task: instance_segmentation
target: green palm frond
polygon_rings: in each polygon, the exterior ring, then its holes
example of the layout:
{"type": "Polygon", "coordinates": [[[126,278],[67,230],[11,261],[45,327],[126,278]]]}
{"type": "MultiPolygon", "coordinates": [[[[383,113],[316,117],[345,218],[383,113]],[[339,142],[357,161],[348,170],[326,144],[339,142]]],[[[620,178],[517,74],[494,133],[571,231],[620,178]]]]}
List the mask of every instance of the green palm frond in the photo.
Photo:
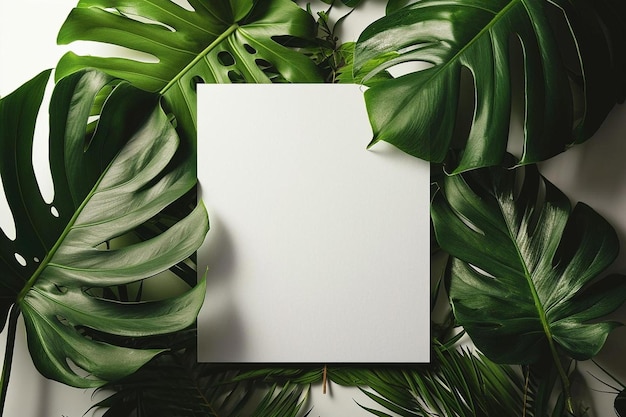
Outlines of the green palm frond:
{"type": "Polygon", "coordinates": [[[338,384],[350,386],[358,385],[364,394],[387,411],[361,406],[378,417],[390,417],[397,415],[404,417],[433,416],[456,416],[460,417],[497,416],[507,416],[513,410],[522,410],[524,406],[523,382],[521,376],[509,367],[495,364],[479,354],[464,348],[448,348],[439,344],[434,344],[432,363],[412,366],[387,367],[371,369],[359,369],[353,368],[329,369],[329,378],[338,384]]]}
{"type": "MultiPolygon", "coordinates": [[[[195,347],[187,347],[160,356],[134,374],[116,383],[104,387],[115,391],[112,395],[97,403],[94,407],[106,409],[102,417],[125,417],[136,416],[165,417],[291,417],[302,416],[308,390],[307,385],[288,380],[272,381],[257,374],[253,377],[244,370],[237,370],[231,366],[204,364],[197,363],[195,347]]],[[[185,341],[195,343],[194,334],[188,333],[192,336],[185,341]]]]}

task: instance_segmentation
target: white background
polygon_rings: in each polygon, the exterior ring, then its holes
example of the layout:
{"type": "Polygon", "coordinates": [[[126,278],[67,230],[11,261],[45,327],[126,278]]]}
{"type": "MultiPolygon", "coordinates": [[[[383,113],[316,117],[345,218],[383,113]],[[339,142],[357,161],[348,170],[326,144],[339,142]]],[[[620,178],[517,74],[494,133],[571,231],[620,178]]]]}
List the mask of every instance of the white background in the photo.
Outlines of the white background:
{"type": "MultiPolygon", "coordinates": [[[[542,172],[574,200],[584,201],[606,217],[618,231],[623,248],[626,241],[626,165],[623,161],[626,149],[623,143],[626,120],[626,108],[622,106],[615,109],[599,133],[590,141],[542,165],[542,172]]],[[[44,69],[54,66],[58,58],[67,48],[55,46],[56,34],[69,10],[76,4],[77,0],[0,0],[0,95],[5,95],[44,69]]],[[[46,381],[34,370],[27,351],[23,329],[19,328],[12,373],[5,412],[5,416],[42,417],[79,417],[93,404],[90,390],[79,390],[46,381]]],[[[332,395],[321,395],[321,387],[314,387],[311,394],[314,407],[311,417],[358,417],[371,415],[357,408],[354,400],[368,404],[357,390],[332,386],[332,395]]],[[[610,390],[596,381],[592,375],[607,381],[611,380],[592,364],[581,364],[581,370],[590,387],[595,390],[590,401],[597,417],[614,417],[612,405],[615,393],[602,393],[610,390]]],[[[626,384],[626,367],[624,357],[625,329],[617,329],[610,337],[597,360],[626,384]]],[[[365,0],[364,5],[347,20],[342,40],[355,39],[365,25],[383,14],[385,0],[365,0]]],[[[617,271],[626,272],[626,255],[622,255],[613,268],[617,271]]],[[[7,217],[6,211],[0,211],[0,223],[7,217]]],[[[0,355],[4,350],[4,332],[1,341],[0,355]]],[[[45,157],[37,156],[37,164],[43,163],[45,157]]],[[[617,315],[622,321],[626,318],[623,311],[617,315]]]]}

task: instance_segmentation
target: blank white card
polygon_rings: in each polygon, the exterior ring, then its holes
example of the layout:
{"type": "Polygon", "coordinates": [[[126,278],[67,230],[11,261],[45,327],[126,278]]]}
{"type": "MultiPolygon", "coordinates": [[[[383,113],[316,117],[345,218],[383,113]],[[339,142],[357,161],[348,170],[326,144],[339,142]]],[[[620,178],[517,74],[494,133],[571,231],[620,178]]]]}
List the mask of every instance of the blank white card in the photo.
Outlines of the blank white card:
{"type": "Polygon", "coordinates": [[[198,256],[200,274],[207,270],[207,297],[198,319],[198,358],[200,362],[383,363],[428,362],[430,346],[429,273],[429,165],[382,142],[367,150],[372,135],[360,86],[321,84],[261,85],[198,85],[198,176],[202,198],[208,210],[211,228],[198,256]]]}

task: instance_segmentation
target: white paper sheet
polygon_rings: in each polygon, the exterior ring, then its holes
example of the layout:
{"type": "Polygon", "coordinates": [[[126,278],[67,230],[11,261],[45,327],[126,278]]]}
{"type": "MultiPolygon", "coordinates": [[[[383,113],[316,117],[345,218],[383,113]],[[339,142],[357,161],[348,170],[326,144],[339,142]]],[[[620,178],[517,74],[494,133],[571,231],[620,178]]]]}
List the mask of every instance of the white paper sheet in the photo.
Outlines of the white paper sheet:
{"type": "Polygon", "coordinates": [[[207,271],[208,286],[207,299],[199,317],[199,360],[205,362],[352,362],[400,363],[428,361],[430,341],[429,284],[429,164],[406,155],[384,142],[366,150],[372,135],[359,85],[300,84],[294,85],[198,85],[198,178],[212,227],[199,254],[199,271],[207,271]]]}

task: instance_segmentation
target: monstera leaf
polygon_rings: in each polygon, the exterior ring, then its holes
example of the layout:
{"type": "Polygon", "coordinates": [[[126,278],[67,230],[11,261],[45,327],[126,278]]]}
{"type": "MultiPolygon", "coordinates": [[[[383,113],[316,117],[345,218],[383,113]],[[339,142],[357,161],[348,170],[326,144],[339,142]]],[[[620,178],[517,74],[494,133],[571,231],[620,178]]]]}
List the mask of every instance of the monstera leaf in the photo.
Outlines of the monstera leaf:
{"type": "Polygon", "coordinates": [[[619,245],[615,231],[604,219],[589,207],[581,203],[571,209],[569,201],[556,187],[540,176],[535,166],[529,166],[524,170],[510,171],[499,168],[484,169],[445,178],[433,200],[431,213],[437,239],[442,248],[453,256],[448,268],[449,294],[456,318],[479,349],[495,362],[529,364],[546,357],[552,357],[567,391],[566,371],[560,367],[559,357],[563,354],[578,360],[588,359],[598,353],[609,333],[618,324],[599,320],[621,305],[626,298],[626,277],[614,275],[598,280],[598,276],[616,257],[619,245]]]}
{"type": "Polygon", "coordinates": [[[535,166],[529,166],[522,173],[495,168],[445,178],[432,202],[432,216],[437,242],[454,257],[449,267],[449,288],[456,318],[462,324],[478,347],[493,361],[512,363],[532,363],[550,349],[557,347],[575,359],[588,359],[598,352],[615,323],[605,322],[590,322],[614,310],[626,299],[626,277],[614,275],[597,281],[597,277],[617,256],[619,245],[615,231],[600,215],[581,202],[571,209],[569,201],[556,187],[540,176],[535,166]]]}
{"type": "Polygon", "coordinates": [[[113,87],[110,77],[95,71],[82,71],[60,81],[54,91],[50,106],[49,160],[54,186],[54,198],[50,204],[41,197],[33,166],[33,131],[49,72],[45,72],[0,101],[0,171],[5,192],[15,223],[15,239],[0,234],[1,291],[3,324],[9,310],[22,313],[25,321],[29,348],[35,365],[44,376],[78,387],[96,386],[132,373],[162,349],[131,349],[106,342],[97,335],[133,338],[173,332],[187,327],[194,322],[204,296],[205,282],[179,296],[157,301],[124,303],[104,298],[102,288],[126,284],[151,277],[188,258],[200,245],[208,228],[206,212],[201,205],[161,234],[147,240],[109,246],[110,242],[131,232],[177,200],[196,184],[195,177],[184,161],[177,161],[178,137],[168,118],[158,104],[158,96],[138,90],[126,83],[115,86],[98,115],[92,115],[92,109],[101,107],[102,94],[113,87]],[[88,131],[88,125],[96,118],[97,127],[92,135],[88,131]]]}
{"type": "Polygon", "coordinates": [[[462,172],[473,168],[496,165],[502,162],[508,146],[511,114],[517,84],[522,84],[524,137],[517,164],[526,164],[544,160],[590,137],[597,129],[615,103],[623,98],[626,70],[623,51],[626,46],[626,4],[618,0],[561,0],[547,1],[525,0],[401,0],[390,2],[388,15],[369,26],[361,35],[356,45],[354,70],[358,77],[365,80],[380,71],[402,63],[417,62],[423,65],[397,78],[372,87],[365,94],[374,136],[372,144],[384,140],[415,156],[434,162],[444,162],[451,147],[463,155],[456,166],[447,167],[448,172],[462,172]],[[380,64],[372,72],[367,67],[372,61],[380,64]]]}
{"type": "Polygon", "coordinates": [[[99,68],[115,76],[129,81],[139,88],[164,94],[167,109],[176,115],[178,123],[187,138],[195,138],[196,126],[195,87],[197,83],[266,82],[322,82],[321,77],[311,59],[283,44],[291,38],[312,38],[314,34],[314,19],[290,0],[189,0],[192,10],[188,10],[169,0],[137,1],[115,0],[81,0],[62,26],[58,36],[58,43],[65,44],[79,40],[97,41],[124,47],[151,56],[147,61],[137,58],[79,56],[70,52],[61,59],[56,70],[57,79],[85,67],[99,68]]]}

